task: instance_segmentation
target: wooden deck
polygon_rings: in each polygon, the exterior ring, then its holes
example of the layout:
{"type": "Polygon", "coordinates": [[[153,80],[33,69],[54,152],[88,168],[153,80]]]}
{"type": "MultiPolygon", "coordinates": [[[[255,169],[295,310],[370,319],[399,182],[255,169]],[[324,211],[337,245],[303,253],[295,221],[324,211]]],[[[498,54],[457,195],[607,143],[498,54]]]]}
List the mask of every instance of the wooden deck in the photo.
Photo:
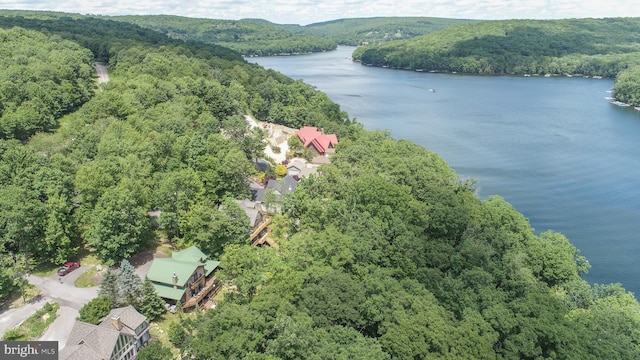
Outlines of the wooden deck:
{"type": "Polygon", "coordinates": [[[218,286],[218,280],[214,275],[212,278],[207,280],[204,287],[197,295],[192,297],[182,306],[184,310],[187,310],[198,305],[202,306],[209,300],[215,296],[220,290],[221,286],[218,286]]]}
{"type": "MultiPolygon", "coordinates": [[[[261,235],[265,230],[266,229],[268,233],[268,231],[267,226],[271,224],[271,218],[268,218],[260,224],[251,234],[249,238],[250,242],[254,245],[257,245],[253,243],[255,243],[256,239],[260,239],[261,235]]],[[[262,236],[264,235],[263,233],[262,236]]]]}

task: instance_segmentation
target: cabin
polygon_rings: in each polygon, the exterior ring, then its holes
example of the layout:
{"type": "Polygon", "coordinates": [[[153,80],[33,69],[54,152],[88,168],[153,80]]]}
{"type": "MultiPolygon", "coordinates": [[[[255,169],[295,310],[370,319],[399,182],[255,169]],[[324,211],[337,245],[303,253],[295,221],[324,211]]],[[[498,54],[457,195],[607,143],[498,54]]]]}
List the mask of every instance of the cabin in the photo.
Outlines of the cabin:
{"type": "Polygon", "coordinates": [[[326,155],[335,153],[335,146],[338,142],[336,134],[326,134],[314,127],[307,126],[299,129],[295,134],[298,137],[305,147],[320,155],[326,155]]]}
{"type": "Polygon", "coordinates": [[[304,160],[295,158],[291,160],[287,165],[287,174],[293,177],[304,178],[308,178],[312,174],[317,173],[318,169],[318,165],[308,163],[304,160]]]}
{"type": "Polygon", "coordinates": [[[76,321],[67,340],[66,346],[59,353],[61,360],[84,359],[103,359],[122,360],[135,359],[139,350],[148,344],[150,337],[149,331],[150,327],[146,317],[138,312],[133,306],[129,306],[114,309],[97,325],[76,321]]]}
{"type": "Polygon", "coordinates": [[[221,262],[211,260],[194,245],[181,251],[173,252],[171,258],[158,258],[154,259],[147,275],[159,296],[165,300],[169,309],[174,309],[179,301],[185,311],[193,310],[197,307],[205,309],[210,308],[213,304],[213,298],[219,290],[219,285],[215,274],[221,262]]]}

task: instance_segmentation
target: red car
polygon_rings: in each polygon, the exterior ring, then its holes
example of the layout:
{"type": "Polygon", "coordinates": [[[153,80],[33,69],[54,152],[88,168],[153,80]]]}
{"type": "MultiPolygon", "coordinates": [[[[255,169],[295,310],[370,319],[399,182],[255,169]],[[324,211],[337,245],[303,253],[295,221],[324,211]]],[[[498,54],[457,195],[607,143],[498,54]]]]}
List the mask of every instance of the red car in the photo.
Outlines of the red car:
{"type": "Polygon", "coordinates": [[[62,266],[57,272],[58,276],[63,276],[76,269],[80,267],[80,262],[74,261],[76,262],[69,262],[62,266]]]}

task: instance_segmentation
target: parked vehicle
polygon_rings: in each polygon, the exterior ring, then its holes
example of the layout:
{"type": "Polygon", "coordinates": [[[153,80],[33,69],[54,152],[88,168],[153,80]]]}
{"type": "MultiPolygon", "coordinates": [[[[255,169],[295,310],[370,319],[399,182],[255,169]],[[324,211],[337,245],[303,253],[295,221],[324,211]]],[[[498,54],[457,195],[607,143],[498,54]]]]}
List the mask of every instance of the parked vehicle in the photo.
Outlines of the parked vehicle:
{"type": "Polygon", "coordinates": [[[76,262],[68,262],[60,268],[57,272],[58,276],[63,276],[80,267],[80,262],[74,261],[76,262]]]}

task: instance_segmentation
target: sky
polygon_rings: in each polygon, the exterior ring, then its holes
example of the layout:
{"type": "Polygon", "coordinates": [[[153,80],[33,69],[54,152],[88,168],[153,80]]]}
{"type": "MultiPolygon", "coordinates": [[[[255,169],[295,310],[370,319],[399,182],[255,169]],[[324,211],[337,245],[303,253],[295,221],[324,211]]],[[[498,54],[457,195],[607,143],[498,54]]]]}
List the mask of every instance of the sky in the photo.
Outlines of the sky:
{"type": "Polygon", "coordinates": [[[345,18],[388,16],[419,16],[447,18],[493,20],[504,19],[558,19],[565,18],[640,17],[640,0],[107,0],[0,0],[0,9],[45,10],[98,15],[150,15],[163,14],[202,18],[227,19],[259,18],[280,24],[307,24],[345,18]]]}

